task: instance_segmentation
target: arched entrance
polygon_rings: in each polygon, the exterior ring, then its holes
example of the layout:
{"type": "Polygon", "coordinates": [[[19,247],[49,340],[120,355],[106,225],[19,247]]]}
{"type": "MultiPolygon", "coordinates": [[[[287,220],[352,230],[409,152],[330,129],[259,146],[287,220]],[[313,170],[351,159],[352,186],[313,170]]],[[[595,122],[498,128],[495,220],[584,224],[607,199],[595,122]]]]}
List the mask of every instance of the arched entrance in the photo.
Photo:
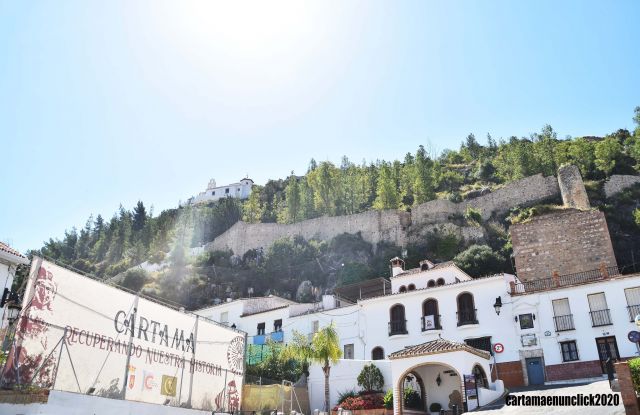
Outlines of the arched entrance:
{"type": "Polygon", "coordinates": [[[463,401],[462,378],[456,369],[449,365],[444,363],[429,362],[412,367],[401,376],[397,386],[401,399],[394,400],[400,404],[396,413],[408,415],[417,414],[427,414],[431,412],[437,412],[441,409],[450,410],[454,404],[462,410],[463,401]]]}

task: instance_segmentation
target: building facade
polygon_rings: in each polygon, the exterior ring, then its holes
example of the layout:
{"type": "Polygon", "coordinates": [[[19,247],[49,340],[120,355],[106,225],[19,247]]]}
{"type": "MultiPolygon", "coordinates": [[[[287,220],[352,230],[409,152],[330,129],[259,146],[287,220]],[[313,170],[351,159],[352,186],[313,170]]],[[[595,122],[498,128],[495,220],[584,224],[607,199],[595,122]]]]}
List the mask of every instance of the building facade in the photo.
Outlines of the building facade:
{"type": "MultiPolygon", "coordinates": [[[[340,336],[343,359],[367,362],[380,360],[379,365],[394,365],[399,352],[418,345],[435,344],[441,340],[469,346],[487,354],[485,374],[489,387],[496,386],[490,382],[500,379],[507,386],[531,385],[582,378],[602,377],[606,371],[606,359],[625,359],[638,355],[638,346],[627,339],[628,332],[636,328],[633,320],[640,311],[640,274],[620,275],[614,267],[605,267],[578,275],[556,276],[550,279],[524,282],[509,273],[473,279],[452,263],[435,264],[424,260],[419,268],[405,271],[401,260],[395,257],[392,261],[391,292],[371,298],[359,298],[352,302],[329,295],[316,304],[300,304],[275,297],[233,301],[197,311],[204,316],[231,325],[249,333],[249,344],[264,345],[268,337],[277,342],[289,342],[295,330],[311,337],[320,328],[333,323],[340,336]],[[264,303],[258,309],[251,303],[264,303]]],[[[321,405],[323,389],[313,383],[322,381],[321,372],[311,371],[310,384],[312,405],[321,405]]],[[[331,371],[346,380],[339,364],[331,371]]],[[[331,392],[333,406],[340,390],[334,387],[331,392]]],[[[352,387],[356,386],[357,371],[352,373],[352,387]]],[[[438,360],[430,364],[444,364],[438,360]]],[[[459,373],[460,377],[471,373],[459,373]]]]}
{"type": "MultiPolygon", "coordinates": [[[[30,263],[29,259],[25,256],[5,243],[0,242],[0,297],[6,289],[10,290],[12,286],[16,270],[19,265],[25,265],[30,263]]],[[[8,324],[7,318],[6,307],[1,310],[2,315],[0,322],[0,330],[5,330],[8,324]]],[[[4,333],[0,333],[0,337],[4,338],[4,333]]]]}
{"type": "Polygon", "coordinates": [[[217,186],[214,178],[210,180],[206,190],[188,199],[185,204],[190,205],[213,202],[226,197],[231,197],[243,200],[249,198],[254,183],[252,179],[248,178],[244,178],[238,182],[222,186],[217,186]]]}

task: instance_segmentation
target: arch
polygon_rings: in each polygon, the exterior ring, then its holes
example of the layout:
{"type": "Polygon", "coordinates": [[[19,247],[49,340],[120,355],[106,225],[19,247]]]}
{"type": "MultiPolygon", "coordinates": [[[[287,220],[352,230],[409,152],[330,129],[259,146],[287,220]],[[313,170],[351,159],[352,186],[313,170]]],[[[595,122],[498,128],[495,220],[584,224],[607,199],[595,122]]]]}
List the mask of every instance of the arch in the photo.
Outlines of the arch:
{"type": "Polygon", "coordinates": [[[445,281],[444,278],[440,277],[442,278],[438,278],[436,283],[438,287],[439,286],[445,285],[445,281]]]}
{"type": "Polygon", "coordinates": [[[415,284],[412,283],[408,285],[408,291],[412,291],[416,289],[415,284]]]}
{"type": "Polygon", "coordinates": [[[440,329],[440,323],[439,319],[440,317],[438,307],[438,302],[435,298],[430,298],[425,300],[422,304],[422,331],[440,329]],[[428,316],[433,316],[433,320],[426,318],[424,318],[428,316]]]}
{"type": "Polygon", "coordinates": [[[399,287],[399,292],[402,293],[403,293],[407,291],[406,286],[403,285],[399,287]]]}
{"type": "MultiPolygon", "coordinates": [[[[453,372],[458,379],[457,385],[457,389],[464,401],[464,394],[462,388],[462,377],[456,368],[446,363],[438,362],[428,362],[426,363],[419,363],[405,370],[398,379],[396,386],[399,392],[396,397],[394,392],[394,408],[398,408],[398,414],[402,415],[404,412],[404,399],[400,399],[404,394],[404,381],[407,375],[413,375],[418,368],[426,366],[440,366],[453,372]]],[[[424,392],[423,397],[423,401],[426,409],[429,405],[427,392],[422,384],[424,392]]]]}
{"type": "Polygon", "coordinates": [[[474,299],[473,294],[469,292],[463,292],[457,296],[456,302],[457,306],[458,326],[470,324],[476,324],[478,323],[475,310],[474,299]]]}
{"type": "Polygon", "coordinates": [[[378,346],[376,347],[374,347],[371,352],[371,356],[372,360],[384,360],[384,350],[382,347],[378,346]]]}
{"type": "Polygon", "coordinates": [[[401,304],[396,304],[390,308],[389,335],[403,334],[407,334],[406,326],[405,307],[401,304]]]}
{"type": "Polygon", "coordinates": [[[435,281],[433,280],[429,280],[427,284],[427,286],[428,288],[435,287],[435,281]]]}
{"type": "Polygon", "coordinates": [[[422,263],[420,267],[421,271],[425,271],[429,269],[429,267],[428,263],[424,262],[426,263],[422,263]]]}
{"type": "Polygon", "coordinates": [[[476,363],[473,367],[472,372],[475,376],[478,387],[488,388],[489,386],[487,379],[487,377],[485,372],[481,365],[476,363]]]}

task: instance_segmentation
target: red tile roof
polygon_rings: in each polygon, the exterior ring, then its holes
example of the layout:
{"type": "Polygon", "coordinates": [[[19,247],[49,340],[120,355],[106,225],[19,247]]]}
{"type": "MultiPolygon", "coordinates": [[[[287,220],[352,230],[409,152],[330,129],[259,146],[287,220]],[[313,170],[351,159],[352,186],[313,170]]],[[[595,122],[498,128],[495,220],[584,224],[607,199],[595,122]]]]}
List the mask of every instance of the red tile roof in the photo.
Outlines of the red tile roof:
{"type": "Polygon", "coordinates": [[[388,359],[396,359],[421,356],[458,351],[465,351],[487,359],[491,358],[488,352],[474,348],[464,343],[459,343],[440,338],[435,340],[412,346],[408,346],[403,349],[390,354],[388,359]]]}
{"type": "Polygon", "coordinates": [[[0,251],[2,251],[10,254],[20,258],[26,259],[27,257],[21,254],[21,253],[2,242],[0,242],[0,251]]]}

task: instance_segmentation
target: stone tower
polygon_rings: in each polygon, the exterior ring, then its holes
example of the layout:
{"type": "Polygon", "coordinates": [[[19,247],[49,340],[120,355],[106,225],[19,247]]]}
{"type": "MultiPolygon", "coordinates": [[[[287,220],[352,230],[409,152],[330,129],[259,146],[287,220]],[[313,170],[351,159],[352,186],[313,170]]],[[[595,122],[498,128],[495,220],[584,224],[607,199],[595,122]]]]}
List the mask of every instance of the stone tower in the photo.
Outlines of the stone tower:
{"type": "Polygon", "coordinates": [[[583,210],[590,209],[590,204],[582,178],[579,169],[573,165],[561,166],[558,172],[558,181],[563,203],[565,207],[583,210]]]}

